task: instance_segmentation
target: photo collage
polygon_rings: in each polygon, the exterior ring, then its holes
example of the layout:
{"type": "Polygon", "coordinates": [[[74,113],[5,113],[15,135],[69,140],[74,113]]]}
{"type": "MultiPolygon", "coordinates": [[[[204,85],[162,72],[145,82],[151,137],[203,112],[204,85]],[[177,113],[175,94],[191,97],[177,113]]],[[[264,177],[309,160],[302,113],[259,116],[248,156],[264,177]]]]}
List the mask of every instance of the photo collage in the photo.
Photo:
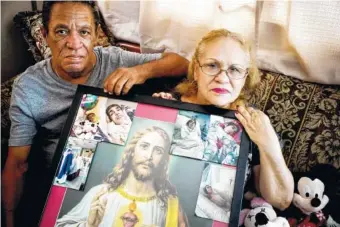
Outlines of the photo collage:
{"type": "Polygon", "coordinates": [[[242,127],[238,121],[220,116],[203,114],[191,111],[180,110],[85,94],[82,99],[78,110],[54,180],[54,185],[78,190],[83,192],[67,191],[64,200],[68,201],[62,203],[55,226],[136,226],[210,226],[202,223],[214,221],[229,223],[236,175],[237,162],[240,150],[242,127]],[[180,169],[189,165],[189,169],[180,169]],[[192,187],[190,192],[187,183],[192,187]]]}
{"type": "Polygon", "coordinates": [[[62,158],[54,181],[54,185],[80,190],[83,190],[86,180],[98,142],[108,142],[123,145],[125,144],[132,122],[137,103],[120,100],[115,100],[89,94],[84,94],[82,99],[66,145],[64,149],[62,158]]]}

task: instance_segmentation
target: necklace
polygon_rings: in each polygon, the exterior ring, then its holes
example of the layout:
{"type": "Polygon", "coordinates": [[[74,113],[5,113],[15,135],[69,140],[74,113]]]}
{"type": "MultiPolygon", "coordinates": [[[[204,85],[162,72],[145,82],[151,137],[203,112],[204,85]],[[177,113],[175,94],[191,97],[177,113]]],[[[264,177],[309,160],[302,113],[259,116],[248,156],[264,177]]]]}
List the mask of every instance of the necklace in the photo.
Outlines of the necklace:
{"type": "Polygon", "coordinates": [[[139,197],[131,195],[124,191],[123,187],[122,186],[117,189],[117,192],[124,197],[135,202],[135,201],[142,202],[147,202],[155,199],[156,197],[156,195],[144,197],[139,197]]]}

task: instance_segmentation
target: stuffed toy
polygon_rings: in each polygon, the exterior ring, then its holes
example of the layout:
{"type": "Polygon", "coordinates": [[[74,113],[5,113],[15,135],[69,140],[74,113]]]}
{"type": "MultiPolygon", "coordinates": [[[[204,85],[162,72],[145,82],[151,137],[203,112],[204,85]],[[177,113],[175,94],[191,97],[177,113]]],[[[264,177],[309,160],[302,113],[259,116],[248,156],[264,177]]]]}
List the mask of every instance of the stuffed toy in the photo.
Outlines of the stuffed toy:
{"type": "Polygon", "coordinates": [[[94,140],[98,130],[98,124],[100,123],[94,123],[88,120],[83,120],[85,121],[82,121],[75,123],[74,132],[77,137],[82,139],[93,140],[94,140]]]}
{"type": "Polygon", "coordinates": [[[242,224],[246,227],[289,227],[289,223],[286,219],[281,217],[277,217],[276,213],[271,205],[261,198],[257,197],[252,199],[251,204],[252,209],[245,209],[241,211],[240,220],[240,226],[242,226],[242,224]]]}
{"type": "Polygon", "coordinates": [[[312,227],[329,226],[340,227],[337,223],[339,218],[338,212],[335,207],[337,203],[336,193],[337,171],[333,166],[325,164],[319,164],[314,167],[308,172],[301,174],[293,173],[295,182],[295,192],[293,198],[292,204],[284,216],[288,218],[291,227],[312,227]]]}

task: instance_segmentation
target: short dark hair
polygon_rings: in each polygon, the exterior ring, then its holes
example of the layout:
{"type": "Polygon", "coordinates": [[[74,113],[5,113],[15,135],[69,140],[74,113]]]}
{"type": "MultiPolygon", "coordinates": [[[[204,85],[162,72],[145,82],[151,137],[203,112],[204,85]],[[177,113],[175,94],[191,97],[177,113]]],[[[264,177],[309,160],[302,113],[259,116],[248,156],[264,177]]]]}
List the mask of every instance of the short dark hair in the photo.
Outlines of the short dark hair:
{"type": "Polygon", "coordinates": [[[197,119],[193,118],[189,120],[188,120],[186,124],[188,127],[189,125],[190,121],[191,122],[195,124],[196,126],[196,120],[197,119]]]}
{"type": "Polygon", "coordinates": [[[100,13],[97,6],[96,1],[90,1],[92,0],[88,1],[43,1],[42,20],[44,28],[48,34],[48,26],[50,19],[51,11],[54,4],[59,3],[77,3],[84,4],[90,7],[92,11],[95,22],[96,29],[100,23],[100,13]]]}
{"type": "Polygon", "coordinates": [[[113,104],[109,105],[106,109],[106,113],[110,120],[111,122],[112,120],[109,113],[110,109],[114,107],[117,107],[121,110],[123,110],[123,107],[120,105],[116,104],[113,104]]]}
{"type": "Polygon", "coordinates": [[[236,127],[236,131],[233,132],[233,137],[235,135],[241,130],[239,125],[236,123],[232,121],[228,122],[224,125],[227,127],[228,126],[235,126],[236,127]]]}

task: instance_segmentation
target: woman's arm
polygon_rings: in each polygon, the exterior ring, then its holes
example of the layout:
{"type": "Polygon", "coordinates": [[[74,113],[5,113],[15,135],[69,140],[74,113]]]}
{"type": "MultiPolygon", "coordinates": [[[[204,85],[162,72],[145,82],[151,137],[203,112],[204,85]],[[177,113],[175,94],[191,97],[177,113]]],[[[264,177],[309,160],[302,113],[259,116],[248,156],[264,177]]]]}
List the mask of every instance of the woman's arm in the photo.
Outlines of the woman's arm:
{"type": "Polygon", "coordinates": [[[252,141],[259,147],[260,155],[260,165],[255,166],[253,169],[255,176],[255,186],[262,197],[275,207],[282,210],[288,207],[292,201],[294,189],[294,183],[292,175],[285,163],[280,146],[279,141],[267,115],[266,116],[262,111],[256,110],[250,107],[246,108],[241,106],[237,108],[236,116],[240,121],[244,127],[252,141]]]}
{"type": "Polygon", "coordinates": [[[282,154],[279,142],[272,144],[268,143],[268,147],[259,147],[260,153],[260,165],[253,167],[253,171],[255,176],[255,186],[257,190],[263,198],[275,207],[281,210],[286,209],[290,204],[293,198],[294,184],[293,178],[291,173],[287,167],[282,154]]]}

